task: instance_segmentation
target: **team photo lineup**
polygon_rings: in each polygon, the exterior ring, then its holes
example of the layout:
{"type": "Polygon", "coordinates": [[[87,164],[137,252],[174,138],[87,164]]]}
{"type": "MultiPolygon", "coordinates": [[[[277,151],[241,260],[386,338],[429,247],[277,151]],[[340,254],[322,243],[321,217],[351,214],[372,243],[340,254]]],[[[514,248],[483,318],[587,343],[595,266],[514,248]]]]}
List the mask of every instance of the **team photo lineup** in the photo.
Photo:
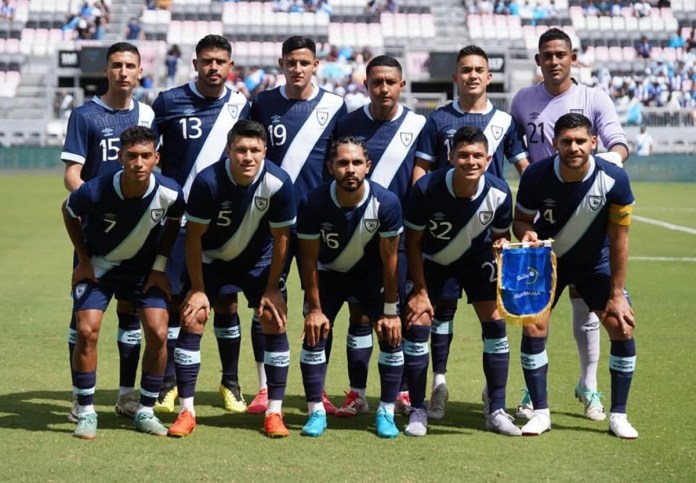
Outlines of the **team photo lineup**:
{"type": "Polygon", "coordinates": [[[379,438],[426,437],[429,421],[445,418],[449,395],[446,376],[455,316],[463,295],[481,324],[483,428],[505,436],[537,436],[551,430],[553,420],[547,396],[547,340],[552,308],[565,292],[569,295],[580,370],[575,391],[583,417],[605,426],[615,437],[631,440],[639,437],[626,412],[636,359],[635,317],[625,285],[628,260],[628,232],[635,200],[623,163],[629,158],[629,144],[611,99],[604,91],[577,83],[570,75],[576,56],[570,37],[560,29],[550,27],[539,38],[535,59],[543,81],[515,93],[509,112],[496,108],[486,94],[492,77],[486,52],[476,45],[463,46],[450,66],[458,97],[424,117],[399,102],[406,81],[401,64],[391,55],[374,55],[365,66],[368,105],[349,111],[343,98],[313,83],[320,62],[313,39],[294,35],[283,42],[277,66],[286,83],[258,92],[251,100],[225,84],[234,65],[231,43],[216,33],[202,37],[195,47],[195,80],[161,92],[150,106],[132,97],[142,74],[140,51],[133,43],[112,43],[104,58],[107,89],[71,112],[61,156],[68,195],[62,207],[63,221],[74,250],[68,343],[73,399],[68,419],[75,424],[73,437],[89,440],[97,437],[98,419],[94,401],[97,382],[97,344],[105,310],[114,298],[118,323],[119,383],[115,414],[132,419],[136,431],[157,436],[187,437],[197,429],[195,399],[205,325],[212,320],[221,369],[219,395],[226,412],[258,414],[263,434],[271,438],[289,437],[282,412],[289,370],[301,372],[307,416],[299,434],[318,438],[331,428],[332,418],[349,418],[370,412],[366,392],[371,355],[376,351],[380,388],[372,423],[379,438]],[[519,246],[530,252],[551,245],[554,259],[554,284],[545,310],[519,328],[506,319],[500,305],[500,254],[519,246]],[[344,353],[332,349],[345,332],[348,382],[344,400],[333,405],[325,390],[328,362],[344,353]],[[242,331],[250,331],[258,387],[241,388],[239,374],[242,331]],[[518,355],[526,387],[513,415],[506,412],[506,389],[512,356],[514,371],[518,355]],[[610,336],[608,406],[605,410],[597,380],[602,330],[610,336]],[[303,295],[289,298],[285,280],[298,273],[303,295]],[[302,342],[288,340],[287,325],[302,325],[302,342]],[[519,352],[507,342],[509,330],[522,331],[519,352]],[[507,164],[513,167],[515,190],[504,180],[507,164]],[[239,317],[244,300],[254,315],[249,321],[239,317]],[[177,416],[168,427],[159,418],[163,413],[177,416]],[[338,318],[345,305],[349,321],[338,318]]]}

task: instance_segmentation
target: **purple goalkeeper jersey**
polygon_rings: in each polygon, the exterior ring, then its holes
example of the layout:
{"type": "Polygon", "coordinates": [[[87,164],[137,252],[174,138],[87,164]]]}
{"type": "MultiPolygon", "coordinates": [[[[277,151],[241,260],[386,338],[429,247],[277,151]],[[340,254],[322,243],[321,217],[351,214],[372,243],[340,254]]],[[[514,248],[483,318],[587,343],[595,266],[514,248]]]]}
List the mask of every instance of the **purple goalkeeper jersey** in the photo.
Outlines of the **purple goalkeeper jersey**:
{"type": "Polygon", "coordinates": [[[530,162],[540,161],[556,153],[552,143],[555,121],[563,115],[569,113],[578,113],[588,117],[606,150],[617,144],[624,144],[628,149],[627,140],[610,97],[603,91],[574,83],[569,90],[558,96],[549,95],[542,82],[537,85],[519,90],[512,100],[511,114],[517,123],[519,129],[523,129],[526,136],[530,162]]]}

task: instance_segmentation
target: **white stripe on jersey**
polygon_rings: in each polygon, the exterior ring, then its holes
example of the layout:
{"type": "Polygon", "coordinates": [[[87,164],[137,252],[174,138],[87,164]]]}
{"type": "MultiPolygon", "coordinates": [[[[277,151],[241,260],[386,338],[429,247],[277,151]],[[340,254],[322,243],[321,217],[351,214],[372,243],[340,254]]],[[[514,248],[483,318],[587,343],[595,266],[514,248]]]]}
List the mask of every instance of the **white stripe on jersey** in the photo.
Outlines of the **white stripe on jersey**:
{"type": "Polygon", "coordinates": [[[479,215],[483,212],[488,212],[495,213],[498,208],[502,206],[507,196],[505,192],[491,186],[485,198],[466,224],[449,243],[445,248],[432,255],[424,255],[425,258],[444,266],[448,265],[456,261],[470,249],[472,240],[482,234],[488,227],[494,217],[483,217],[479,215]],[[487,219],[486,224],[482,223],[481,218],[487,219]]]}
{"type": "Polygon", "coordinates": [[[392,139],[382,155],[371,175],[369,179],[388,189],[397,171],[402,165],[412,145],[416,140],[425,123],[425,117],[414,113],[413,111],[409,111],[405,117],[395,136],[392,139]]]}
{"type": "Polygon", "coordinates": [[[142,126],[146,127],[151,128],[154,121],[155,116],[154,112],[150,106],[139,101],[138,103],[139,107],[139,111],[138,126],[142,126]]]}
{"type": "Polygon", "coordinates": [[[241,94],[237,92],[231,92],[230,97],[226,104],[221,108],[217,118],[199,152],[197,157],[185,182],[183,188],[185,199],[188,199],[191,186],[196,175],[206,168],[220,159],[226,146],[227,136],[230,130],[238,120],[246,102],[246,98],[241,94]]]}
{"type": "Polygon", "coordinates": [[[615,180],[607,175],[604,171],[598,171],[595,180],[585,196],[565,225],[554,237],[553,249],[557,256],[561,257],[574,247],[594,221],[606,203],[606,194],[611,190],[615,183],[615,180]]]}
{"type": "MultiPolygon", "coordinates": [[[[367,205],[363,214],[351,238],[345,246],[340,254],[330,263],[323,263],[319,262],[318,267],[321,270],[332,270],[344,273],[349,271],[353,267],[363,258],[365,247],[373,237],[377,235],[379,228],[379,209],[380,203],[374,196],[370,197],[370,187],[368,182],[364,183],[365,189],[365,194],[363,199],[367,199],[367,205]],[[377,225],[372,231],[368,231],[366,224],[366,220],[373,220],[377,221],[377,225]]],[[[336,203],[334,195],[335,185],[335,181],[331,185],[332,197],[336,203]]]]}
{"type": "Polygon", "coordinates": [[[317,142],[331,121],[343,104],[343,99],[326,91],[320,100],[297,133],[289,147],[280,165],[290,176],[291,179],[294,183],[315,146],[317,142]],[[328,114],[323,123],[320,122],[320,111],[325,112],[328,114]]]}
{"type": "MultiPolygon", "coordinates": [[[[152,229],[160,223],[160,218],[152,217],[153,210],[167,210],[177,199],[179,193],[164,186],[159,185],[149,206],[144,210],[138,223],[128,235],[122,240],[120,244],[107,254],[103,256],[92,256],[90,260],[96,277],[99,278],[112,268],[119,265],[122,260],[127,260],[134,257],[142,247],[149,235],[152,229]]],[[[120,172],[114,176],[114,186],[118,187],[120,183],[120,172]]],[[[150,188],[145,196],[151,191],[155,184],[155,177],[151,174],[150,181],[150,188]]],[[[117,187],[117,192],[121,195],[117,187]]]]}
{"type": "Polygon", "coordinates": [[[499,145],[505,138],[512,121],[512,117],[508,114],[500,110],[496,110],[486,127],[483,131],[488,141],[488,154],[492,156],[497,150],[499,145]],[[493,131],[494,126],[496,128],[501,128],[502,130],[497,137],[493,131]]]}
{"type": "Polygon", "coordinates": [[[266,213],[272,197],[283,187],[283,181],[267,171],[266,170],[261,181],[255,191],[251,202],[248,206],[243,219],[233,235],[221,247],[205,251],[203,255],[203,263],[210,263],[216,259],[227,261],[233,260],[245,250],[258,228],[263,217],[266,213]],[[263,198],[268,201],[263,208],[263,210],[259,209],[254,200],[257,198],[263,198]]]}

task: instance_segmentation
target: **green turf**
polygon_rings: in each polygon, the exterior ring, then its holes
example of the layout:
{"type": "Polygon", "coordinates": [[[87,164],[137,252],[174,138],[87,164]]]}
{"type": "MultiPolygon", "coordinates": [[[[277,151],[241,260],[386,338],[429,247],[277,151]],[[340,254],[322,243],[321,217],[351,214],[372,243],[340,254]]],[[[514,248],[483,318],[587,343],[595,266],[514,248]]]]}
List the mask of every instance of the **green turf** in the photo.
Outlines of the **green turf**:
{"type": "MultiPolygon", "coordinates": [[[[66,336],[69,309],[70,249],[58,208],[65,195],[60,176],[1,175],[2,223],[0,230],[0,292],[2,296],[2,342],[0,353],[0,479],[6,481],[147,481],[388,480],[554,480],[637,481],[693,480],[696,476],[693,460],[696,441],[693,414],[696,403],[693,367],[694,263],[671,261],[631,261],[628,282],[638,318],[637,341],[638,359],[629,412],[641,438],[629,443],[607,435],[606,424],[587,421],[572,395],[577,376],[577,362],[569,321],[568,301],[562,300],[554,315],[550,340],[549,394],[554,430],[537,438],[508,438],[484,432],[479,391],[483,388],[479,328],[467,306],[458,312],[448,381],[452,395],[445,420],[431,423],[428,438],[414,439],[403,436],[388,442],[374,436],[373,414],[350,420],[329,419],[329,431],[320,439],[301,438],[298,432],[305,420],[298,359],[301,322],[297,280],[290,281],[290,333],[292,360],[285,412],[292,436],[286,440],[268,440],[259,433],[261,418],[249,415],[227,415],[218,405],[219,364],[212,330],[203,340],[203,363],[197,398],[199,428],[189,439],[159,439],[133,432],[130,421],[116,418],[113,413],[117,382],[116,325],[112,307],[108,311],[102,331],[96,404],[100,415],[98,438],[90,443],[70,437],[73,427],[65,418],[70,397],[66,336]]],[[[696,228],[694,184],[636,184],[638,215],[696,228]]],[[[631,231],[631,256],[696,257],[696,237],[635,221],[631,231]]],[[[346,328],[345,317],[340,317],[326,390],[338,404],[347,384],[343,344],[346,328]]],[[[249,314],[243,313],[244,334],[241,383],[247,397],[254,391],[255,377],[249,341],[249,314]]],[[[513,410],[523,383],[518,361],[519,330],[510,329],[512,356],[508,405],[513,410]]],[[[603,335],[600,388],[609,395],[607,338],[603,335]]],[[[378,389],[374,356],[368,390],[370,405],[376,408],[378,389]]]]}

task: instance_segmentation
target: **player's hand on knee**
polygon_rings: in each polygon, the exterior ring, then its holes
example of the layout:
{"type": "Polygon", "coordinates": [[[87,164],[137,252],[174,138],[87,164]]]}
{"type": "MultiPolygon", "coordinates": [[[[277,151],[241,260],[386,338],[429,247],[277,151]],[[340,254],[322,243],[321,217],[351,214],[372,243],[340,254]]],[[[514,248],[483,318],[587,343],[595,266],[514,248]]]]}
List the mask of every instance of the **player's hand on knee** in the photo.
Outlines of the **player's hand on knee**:
{"type": "Polygon", "coordinates": [[[157,288],[162,291],[165,295],[168,301],[171,301],[171,287],[169,279],[166,273],[156,270],[152,270],[149,275],[145,284],[143,288],[143,293],[147,293],[151,288],[157,288]]]}
{"type": "Polygon", "coordinates": [[[286,303],[281,291],[277,288],[272,290],[267,290],[261,298],[257,312],[259,319],[267,318],[269,323],[276,326],[276,329],[268,328],[274,333],[281,333],[285,331],[287,323],[287,308],[286,303]]]}
{"type": "Polygon", "coordinates": [[[406,328],[410,328],[413,325],[430,325],[430,322],[434,316],[434,309],[426,293],[416,293],[408,300],[406,314],[406,328]]]}
{"type": "Polygon", "coordinates": [[[396,315],[383,315],[377,322],[375,325],[375,330],[380,341],[386,341],[390,346],[395,347],[401,343],[402,336],[401,327],[402,326],[401,319],[396,315]]]}
{"type": "Polygon", "coordinates": [[[201,291],[189,291],[189,292],[182,303],[180,308],[181,324],[186,329],[194,329],[196,325],[205,323],[210,315],[210,303],[205,293],[201,291]]]}
{"type": "Polygon", "coordinates": [[[635,316],[632,308],[622,292],[620,295],[612,296],[608,301],[604,311],[601,312],[600,317],[608,330],[614,330],[619,332],[623,336],[627,338],[631,338],[635,327],[635,316]]]}
{"type": "Polygon", "coordinates": [[[88,281],[98,285],[99,281],[96,277],[91,263],[89,260],[83,262],[79,261],[74,270],[72,274],[72,278],[71,282],[73,288],[79,283],[88,281]]]}
{"type": "Polygon", "coordinates": [[[314,347],[322,340],[326,339],[330,333],[331,327],[330,322],[323,312],[316,310],[314,310],[309,312],[305,318],[305,322],[303,335],[303,339],[309,347],[314,347]]]}

